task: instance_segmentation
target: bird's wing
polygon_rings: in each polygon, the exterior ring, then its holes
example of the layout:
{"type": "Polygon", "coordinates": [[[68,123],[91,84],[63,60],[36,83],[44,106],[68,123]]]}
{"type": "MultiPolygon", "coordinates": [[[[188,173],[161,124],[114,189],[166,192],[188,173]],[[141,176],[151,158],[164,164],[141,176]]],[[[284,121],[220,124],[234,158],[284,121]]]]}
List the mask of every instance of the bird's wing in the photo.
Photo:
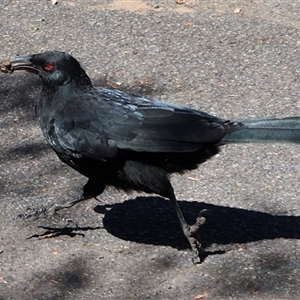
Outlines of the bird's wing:
{"type": "Polygon", "coordinates": [[[65,150],[71,151],[73,155],[86,156],[96,159],[108,159],[115,156],[119,148],[141,152],[185,152],[199,150],[204,143],[217,143],[224,135],[224,124],[225,120],[217,118],[205,113],[182,107],[131,95],[113,90],[99,89],[87,102],[80,99],[73,99],[71,107],[64,106],[64,110],[57,114],[53,123],[53,133],[61,147],[65,150]],[[74,107],[74,103],[81,103],[79,108],[74,107]]]}
{"type": "Polygon", "coordinates": [[[133,129],[136,135],[132,138],[126,138],[127,127],[122,128],[122,124],[115,123],[112,131],[109,132],[109,137],[116,141],[118,148],[132,150],[142,152],[187,152],[197,150],[204,144],[219,142],[225,134],[227,121],[213,116],[203,112],[194,110],[180,106],[123,93],[123,92],[102,89],[101,94],[107,94],[108,98],[131,108],[135,114],[129,116],[128,122],[132,122],[132,118],[139,117],[139,125],[133,129]]]}
{"type": "Polygon", "coordinates": [[[99,99],[90,95],[83,100],[81,96],[75,96],[64,106],[53,113],[53,117],[51,121],[51,126],[48,134],[50,143],[56,152],[63,154],[67,151],[69,155],[77,157],[88,157],[93,159],[105,161],[110,158],[114,157],[118,151],[117,141],[122,140],[132,140],[137,134],[137,130],[141,123],[141,116],[129,107],[107,99],[99,99]]]}

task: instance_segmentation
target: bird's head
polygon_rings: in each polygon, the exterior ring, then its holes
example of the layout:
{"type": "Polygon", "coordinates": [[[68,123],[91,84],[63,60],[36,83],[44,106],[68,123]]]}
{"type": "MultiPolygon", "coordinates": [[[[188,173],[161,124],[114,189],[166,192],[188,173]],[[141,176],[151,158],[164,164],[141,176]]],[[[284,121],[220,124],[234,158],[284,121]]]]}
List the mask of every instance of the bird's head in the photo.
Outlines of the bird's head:
{"type": "Polygon", "coordinates": [[[73,81],[80,85],[87,85],[91,86],[91,82],[89,78],[77,60],[67,53],[58,51],[49,51],[41,53],[26,56],[19,56],[14,59],[11,62],[13,70],[25,70],[33,72],[38,73],[42,80],[44,85],[49,87],[56,86],[56,87],[60,86],[65,85],[73,81]]]}

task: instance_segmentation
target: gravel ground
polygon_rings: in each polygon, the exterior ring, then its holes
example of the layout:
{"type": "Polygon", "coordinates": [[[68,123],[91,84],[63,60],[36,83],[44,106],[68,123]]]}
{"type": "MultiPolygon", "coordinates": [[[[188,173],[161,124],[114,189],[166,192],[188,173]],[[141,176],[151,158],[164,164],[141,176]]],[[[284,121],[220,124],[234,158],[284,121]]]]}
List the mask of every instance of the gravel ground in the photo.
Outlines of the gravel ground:
{"type": "MultiPolygon", "coordinates": [[[[175,215],[169,202],[159,197],[107,189],[99,200],[83,203],[65,212],[65,217],[71,217],[79,224],[77,229],[71,225],[65,231],[51,238],[41,238],[41,234],[51,232],[51,228],[63,228],[62,216],[45,219],[21,221],[13,217],[29,208],[78,198],[86,179],[61,163],[45,142],[35,120],[34,108],[41,81],[35,76],[21,71],[13,74],[0,74],[0,218],[0,300],[29,299],[181,299],[185,300],[246,299],[299,299],[300,289],[300,227],[299,180],[300,154],[296,145],[224,145],[220,154],[204,164],[196,171],[173,177],[172,182],[184,214],[189,222],[193,222],[199,210],[207,208],[207,222],[202,228],[202,235],[208,255],[203,264],[194,267],[191,260],[192,254],[181,232],[175,215]]],[[[1,0],[0,59],[12,58],[16,55],[56,49],[69,52],[81,62],[95,85],[111,87],[203,110],[221,117],[232,119],[251,117],[279,117],[300,115],[298,96],[300,91],[299,43],[300,1],[245,1],[187,0],[182,5],[172,1],[148,1],[94,0],[60,1],[55,5],[46,0],[1,0]]]]}

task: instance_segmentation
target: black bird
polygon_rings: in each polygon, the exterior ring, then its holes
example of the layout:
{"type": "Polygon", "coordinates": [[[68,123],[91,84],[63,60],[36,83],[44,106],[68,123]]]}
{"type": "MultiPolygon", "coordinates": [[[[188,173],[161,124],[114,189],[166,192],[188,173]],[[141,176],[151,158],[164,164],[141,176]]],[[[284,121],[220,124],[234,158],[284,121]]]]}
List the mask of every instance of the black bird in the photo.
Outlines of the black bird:
{"type": "MultiPolygon", "coordinates": [[[[67,53],[56,51],[50,51],[29,56],[16,57],[12,62],[12,70],[22,69],[38,73],[42,81],[42,91],[37,105],[36,114],[43,133],[47,141],[62,161],[88,178],[81,198],[63,205],[54,205],[54,211],[69,207],[80,202],[98,196],[109,185],[126,190],[134,190],[157,194],[170,199],[175,209],[183,231],[196,255],[202,258],[201,242],[198,230],[200,225],[206,220],[200,213],[195,224],[191,226],[187,224],[179,208],[169,177],[171,173],[180,173],[194,169],[219,151],[219,146],[226,143],[255,142],[300,142],[300,118],[243,120],[239,121],[231,121],[213,116],[203,112],[184,107],[133,95],[115,90],[100,88],[94,88],[88,76],[77,60],[67,53]]],[[[38,209],[22,216],[26,218],[50,211],[51,207],[42,211],[38,209]]]]}

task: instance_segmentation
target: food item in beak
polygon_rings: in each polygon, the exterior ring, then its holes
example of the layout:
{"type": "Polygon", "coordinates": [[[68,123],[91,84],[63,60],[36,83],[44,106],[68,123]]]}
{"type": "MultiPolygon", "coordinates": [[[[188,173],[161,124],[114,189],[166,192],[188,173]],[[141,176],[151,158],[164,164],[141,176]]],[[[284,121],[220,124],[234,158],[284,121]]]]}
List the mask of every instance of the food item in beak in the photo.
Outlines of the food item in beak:
{"type": "Polygon", "coordinates": [[[0,62],[0,71],[4,73],[12,73],[14,69],[13,70],[13,66],[11,62],[12,61],[7,60],[3,60],[1,61],[0,62]]]}

